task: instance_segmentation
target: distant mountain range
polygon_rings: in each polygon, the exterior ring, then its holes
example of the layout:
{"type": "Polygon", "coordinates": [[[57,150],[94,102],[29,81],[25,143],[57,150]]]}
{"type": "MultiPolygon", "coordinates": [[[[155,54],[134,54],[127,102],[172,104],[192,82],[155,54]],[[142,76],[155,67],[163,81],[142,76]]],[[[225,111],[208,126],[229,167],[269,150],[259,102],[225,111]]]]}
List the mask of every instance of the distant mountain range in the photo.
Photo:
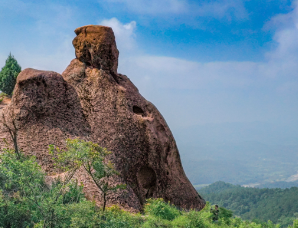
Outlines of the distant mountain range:
{"type": "Polygon", "coordinates": [[[295,186],[295,182],[298,172],[297,164],[298,160],[298,126],[294,124],[290,125],[285,125],[273,124],[262,122],[253,122],[251,123],[232,123],[199,125],[177,129],[173,130],[180,152],[184,169],[191,182],[195,185],[209,184],[220,180],[235,184],[254,186],[260,185],[263,186],[274,186],[274,182],[291,185],[295,186]]]}

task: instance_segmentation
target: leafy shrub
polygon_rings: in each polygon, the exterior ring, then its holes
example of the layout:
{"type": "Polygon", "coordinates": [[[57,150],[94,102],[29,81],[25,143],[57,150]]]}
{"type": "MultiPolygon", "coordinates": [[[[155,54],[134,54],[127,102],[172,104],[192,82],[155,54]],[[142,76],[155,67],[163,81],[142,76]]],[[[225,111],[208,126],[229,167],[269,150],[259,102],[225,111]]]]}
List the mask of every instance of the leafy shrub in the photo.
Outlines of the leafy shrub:
{"type": "Polygon", "coordinates": [[[163,228],[167,228],[174,227],[170,224],[172,223],[168,220],[163,219],[159,217],[152,216],[148,216],[145,221],[141,227],[144,228],[157,228],[161,227],[163,228]]]}
{"type": "MultiPolygon", "coordinates": [[[[0,154],[0,227],[7,228],[25,228],[62,227],[91,228],[95,227],[104,228],[152,228],[156,227],[173,228],[267,228],[278,228],[279,226],[269,221],[260,223],[256,222],[244,221],[240,217],[233,218],[231,211],[224,208],[220,208],[219,217],[219,222],[213,222],[209,203],[200,211],[181,211],[176,208],[162,199],[149,199],[146,204],[144,209],[145,215],[130,213],[121,209],[117,206],[112,206],[103,211],[93,202],[86,200],[82,191],[83,186],[79,186],[76,181],[67,182],[58,179],[49,186],[45,184],[45,174],[40,167],[33,156],[25,156],[21,153],[19,157],[13,150],[5,149],[0,154]]],[[[298,228],[298,220],[295,220],[291,228],[298,228]]]]}
{"type": "Polygon", "coordinates": [[[231,222],[230,218],[232,218],[233,214],[233,212],[232,211],[222,207],[220,207],[219,210],[219,215],[220,221],[226,224],[230,224],[231,222]]]}
{"type": "Polygon", "coordinates": [[[211,216],[212,216],[210,212],[209,211],[209,204],[207,204],[203,210],[199,212],[197,211],[191,210],[190,212],[186,213],[185,214],[189,221],[189,227],[194,227],[205,228],[209,227],[209,225],[211,222],[211,216]]]}
{"type": "MultiPolygon", "coordinates": [[[[179,228],[181,227],[186,228],[197,227],[201,227],[199,226],[193,226],[192,222],[188,216],[182,215],[184,216],[179,216],[174,219],[171,224],[172,224],[172,226],[179,228]]],[[[203,225],[202,227],[204,227],[203,225]]]]}
{"type": "Polygon", "coordinates": [[[104,227],[117,227],[121,228],[140,227],[143,222],[143,219],[142,219],[140,214],[132,214],[121,209],[117,206],[116,205],[111,207],[110,207],[103,213],[102,211],[102,217],[104,217],[104,227]]]}
{"type": "Polygon", "coordinates": [[[7,98],[7,94],[6,94],[2,92],[0,94],[0,103],[2,103],[2,101],[3,101],[6,96],[7,98]]]}
{"type": "Polygon", "coordinates": [[[82,166],[88,174],[92,179],[98,188],[102,192],[103,198],[103,211],[105,211],[108,193],[109,194],[116,191],[119,189],[125,189],[127,185],[120,184],[113,186],[109,183],[109,178],[119,174],[114,168],[113,164],[105,158],[112,153],[106,150],[108,149],[100,147],[98,144],[91,142],[87,142],[83,140],[77,139],[67,139],[66,144],[67,150],[62,150],[59,148],[52,145],[49,146],[49,151],[53,158],[56,167],[61,170],[67,171],[67,175],[66,179],[69,180],[73,177],[77,170],[82,166]]]}
{"type": "Polygon", "coordinates": [[[180,211],[173,206],[165,202],[164,201],[161,197],[160,199],[149,199],[146,204],[144,210],[146,214],[158,217],[162,219],[168,220],[172,220],[174,219],[181,214],[180,211]]]}
{"type": "Polygon", "coordinates": [[[36,161],[35,156],[24,156],[22,153],[20,157],[12,150],[5,149],[0,155],[0,227],[16,227],[20,228],[25,227],[30,227],[37,226],[41,224],[46,227],[64,227],[70,225],[73,212],[69,213],[73,208],[72,204],[76,204],[78,208],[82,202],[86,201],[82,192],[82,187],[77,186],[77,182],[70,182],[66,185],[58,180],[51,185],[51,187],[47,186],[45,182],[45,175],[41,168],[36,161]]]}
{"type": "Polygon", "coordinates": [[[293,228],[298,228],[298,219],[296,220],[294,220],[293,224],[293,228]]]}
{"type": "Polygon", "coordinates": [[[118,206],[113,206],[104,211],[98,210],[95,205],[91,208],[90,205],[86,205],[86,207],[82,208],[78,208],[74,213],[72,219],[71,227],[86,227],[91,228],[96,227],[115,228],[119,227],[120,228],[141,227],[143,220],[140,214],[132,214],[128,212],[121,210],[118,206]]]}

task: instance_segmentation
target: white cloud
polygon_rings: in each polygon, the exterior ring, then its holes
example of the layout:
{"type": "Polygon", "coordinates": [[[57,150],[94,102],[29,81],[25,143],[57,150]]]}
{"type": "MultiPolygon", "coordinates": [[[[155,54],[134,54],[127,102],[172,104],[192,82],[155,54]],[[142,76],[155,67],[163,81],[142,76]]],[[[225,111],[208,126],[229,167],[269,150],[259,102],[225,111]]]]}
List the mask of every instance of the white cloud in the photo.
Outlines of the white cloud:
{"type": "Polygon", "coordinates": [[[136,43],[135,39],[136,35],[135,36],[136,22],[132,21],[126,24],[121,23],[117,18],[112,18],[110,19],[106,19],[101,21],[99,24],[111,27],[113,30],[116,38],[117,46],[120,51],[120,53],[128,51],[134,51],[132,50],[136,48],[136,43]]]}
{"type": "Polygon", "coordinates": [[[213,85],[218,85],[223,88],[234,87],[244,87],[253,83],[259,79],[250,77],[260,70],[261,72],[259,64],[251,62],[213,62],[205,63],[193,62],[175,58],[168,57],[148,56],[137,56],[132,58],[128,58],[120,61],[119,72],[123,71],[129,75],[134,77],[134,80],[142,81],[145,84],[141,86],[146,88],[149,82],[153,86],[161,88],[184,89],[198,89],[213,85]]]}
{"type": "Polygon", "coordinates": [[[159,56],[137,56],[120,60],[120,70],[131,76],[140,83],[144,83],[144,89],[148,88],[145,84],[151,83],[155,86],[161,88],[190,89],[196,89],[208,86],[219,86],[222,88],[244,88],[250,86],[262,86],[266,87],[271,86],[275,87],[275,91],[285,91],[287,87],[292,89],[297,85],[292,81],[297,81],[298,63],[298,5],[295,1],[293,11],[287,14],[275,16],[269,23],[270,27],[274,26],[276,30],[273,39],[277,46],[271,51],[265,54],[266,58],[265,62],[239,62],[235,61],[221,62],[210,62],[204,63],[187,61],[183,59],[159,56]]]}
{"type": "Polygon", "coordinates": [[[225,88],[232,87],[244,87],[260,81],[260,75],[270,75],[270,72],[266,72],[266,68],[263,63],[245,62],[208,62],[206,63],[194,62],[176,58],[160,56],[151,56],[139,54],[137,48],[135,37],[136,22],[132,21],[126,24],[121,23],[117,18],[102,20],[99,24],[109,26],[113,28],[116,37],[118,49],[124,54],[120,56],[119,67],[119,72],[127,74],[130,77],[143,89],[147,89],[149,84],[157,88],[188,89],[196,89],[212,85],[218,85],[225,88]]]}
{"type": "MultiPolygon", "coordinates": [[[[276,30],[273,40],[277,43],[277,48],[271,52],[267,53],[267,57],[270,59],[280,61],[287,62],[291,64],[298,61],[298,41],[297,43],[298,37],[298,1],[293,2],[294,10],[287,14],[282,14],[275,17],[270,21],[266,27],[270,27],[276,30]]],[[[286,65],[289,66],[289,64],[286,65]]]]}
{"type": "Polygon", "coordinates": [[[168,121],[171,126],[199,124],[208,122],[241,121],[288,121],[295,119],[295,111],[292,107],[295,102],[294,98],[298,91],[298,79],[297,75],[298,69],[298,8],[295,4],[295,9],[290,13],[274,17],[270,23],[275,25],[274,41],[276,45],[271,51],[265,54],[265,61],[255,62],[250,61],[242,62],[235,61],[197,62],[188,61],[183,59],[161,56],[153,56],[138,54],[121,57],[119,63],[119,72],[127,74],[145,96],[156,104],[168,121]],[[208,112],[202,110],[208,108],[208,112]],[[286,117],[281,120],[281,116],[286,117]],[[189,114],[196,113],[196,115],[189,114]]]}
{"type": "Polygon", "coordinates": [[[216,18],[221,18],[228,17],[230,20],[232,15],[233,15],[237,18],[244,18],[248,17],[248,13],[247,13],[242,0],[222,0],[220,1],[214,1],[204,2],[200,5],[198,5],[192,8],[194,14],[196,14],[199,16],[212,16],[216,18]]]}
{"type": "Polygon", "coordinates": [[[146,15],[165,15],[172,14],[181,15],[181,14],[198,17],[202,17],[211,16],[217,18],[222,18],[227,17],[230,19],[233,15],[237,18],[246,18],[248,15],[246,11],[242,0],[213,0],[205,2],[191,2],[187,0],[127,0],[107,0],[103,1],[99,1],[103,6],[108,5],[112,5],[115,9],[119,9],[123,10],[124,7],[128,11],[139,14],[146,15]]]}
{"type": "Polygon", "coordinates": [[[137,13],[144,14],[166,14],[171,13],[178,14],[184,12],[186,12],[188,6],[187,1],[183,0],[149,0],[151,1],[145,0],[106,0],[104,4],[112,4],[125,6],[127,10],[137,13]]]}

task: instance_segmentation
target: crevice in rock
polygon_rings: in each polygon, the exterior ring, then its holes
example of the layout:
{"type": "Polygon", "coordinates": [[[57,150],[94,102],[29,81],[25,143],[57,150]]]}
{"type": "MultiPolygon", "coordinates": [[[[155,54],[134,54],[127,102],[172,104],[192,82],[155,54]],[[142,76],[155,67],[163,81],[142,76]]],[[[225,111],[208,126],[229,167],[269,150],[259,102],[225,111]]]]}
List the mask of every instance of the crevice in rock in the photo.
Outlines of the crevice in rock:
{"type": "Polygon", "coordinates": [[[110,71],[110,73],[116,82],[119,84],[118,75],[112,71],[110,71]]]}
{"type": "MultiPolygon", "coordinates": [[[[91,55],[89,51],[86,52],[87,58],[86,59],[91,61],[91,55]]],[[[90,67],[92,65],[91,62],[87,61],[85,62],[86,66],[90,67]]]]}

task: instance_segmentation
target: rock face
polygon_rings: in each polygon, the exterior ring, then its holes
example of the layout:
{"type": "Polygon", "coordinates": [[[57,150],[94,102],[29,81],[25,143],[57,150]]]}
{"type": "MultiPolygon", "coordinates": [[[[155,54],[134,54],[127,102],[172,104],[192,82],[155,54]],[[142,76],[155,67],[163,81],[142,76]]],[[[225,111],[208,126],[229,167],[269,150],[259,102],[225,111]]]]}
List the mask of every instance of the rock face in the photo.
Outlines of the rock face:
{"type": "MultiPolygon", "coordinates": [[[[147,198],[163,198],[181,208],[188,209],[202,209],[206,202],[200,197],[187,178],[183,170],[178,150],[172,134],[164,119],[155,106],[142,97],[129,78],[121,74],[117,74],[118,53],[112,29],[104,26],[85,26],[75,30],[77,36],[73,42],[76,52],[76,57],[61,75],[57,73],[27,69],[19,74],[11,103],[2,111],[8,123],[12,117],[16,120],[19,131],[19,145],[26,153],[36,155],[43,168],[50,174],[53,169],[52,161],[47,152],[48,145],[53,144],[63,147],[65,139],[77,137],[95,142],[113,152],[110,158],[121,175],[110,182],[127,184],[127,189],[113,194],[108,198],[108,205],[116,203],[127,210],[140,211],[147,198]]],[[[76,176],[83,183],[86,195],[101,204],[101,194],[85,172],[81,169],[76,176]]],[[[0,136],[9,138],[3,128],[0,136]]]]}

